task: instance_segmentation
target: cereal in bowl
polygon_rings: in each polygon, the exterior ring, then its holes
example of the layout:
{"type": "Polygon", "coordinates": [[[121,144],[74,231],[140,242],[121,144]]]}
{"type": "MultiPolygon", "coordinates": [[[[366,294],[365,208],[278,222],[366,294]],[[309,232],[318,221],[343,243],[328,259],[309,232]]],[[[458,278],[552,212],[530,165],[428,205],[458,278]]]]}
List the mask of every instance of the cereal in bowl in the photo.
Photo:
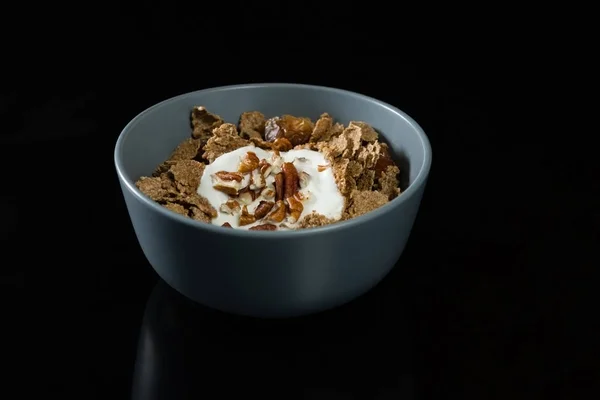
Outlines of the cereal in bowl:
{"type": "Polygon", "coordinates": [[[191,112],[191,137],[180,143],[167,160],[158,166],[151,177],[141,177],[135,184],[146,196],[172,211],[196,220],[234,229],[278,231],[311,228],[330,224],[362,215],[378,208],[400,195],[398,176],[400,171],[390,155],[388,146],[380,140],[378,133],[368,123],[352,121],[346,126],[336,122],[326,112],[313,122],[310,118],[285,115],[268,118],[258,111],[245,112],[241,115],[237,126],[208,111],[205,107],[197,106],[191,112]]]}

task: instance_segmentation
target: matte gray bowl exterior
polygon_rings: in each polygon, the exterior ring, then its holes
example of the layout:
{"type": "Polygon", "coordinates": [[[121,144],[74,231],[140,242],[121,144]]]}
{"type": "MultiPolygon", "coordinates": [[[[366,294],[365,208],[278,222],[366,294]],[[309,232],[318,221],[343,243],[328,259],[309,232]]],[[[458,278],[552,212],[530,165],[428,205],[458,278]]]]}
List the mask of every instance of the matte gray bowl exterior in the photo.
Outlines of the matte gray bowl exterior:
{"type": "Polygon", "coordinates": [[[141,247],[150,264],[169,285],[187,297],[203,305],[226,312],[259,317],[286,317],[303,315],[325,310],[345,303],[366,292],[380,281],[397,262],[405,246],[415,219],[427,180],[431,162],[431,150],[427,137],[417,123],[398,109],[377,100],[355,93],[324,87],[290,84],[255,84],[215,88],[184,94],[159,103],[136,116],[122,131],[115,148],[115,165],[130,217],[141,247]],[[346,125],[350,120],[363,120],[373,125],[390,145],[395,156],[407,159],[409,163],[409,187],[398,198],[377,210],[355,219],[324,227],[299,231],[277,232],[247,231],[228,229],[191,220],[173,213],[150,200],[135,187],[134,183],[141,175],[149,175],[158,164],[166,159],[175,146],[190,135],[189,112],[194,105],[203,105],[229,122],[237,123],[240,113],[256,109],[269,117],[284,114],[307,116],[315,119],[325,111],[346,125]]]}

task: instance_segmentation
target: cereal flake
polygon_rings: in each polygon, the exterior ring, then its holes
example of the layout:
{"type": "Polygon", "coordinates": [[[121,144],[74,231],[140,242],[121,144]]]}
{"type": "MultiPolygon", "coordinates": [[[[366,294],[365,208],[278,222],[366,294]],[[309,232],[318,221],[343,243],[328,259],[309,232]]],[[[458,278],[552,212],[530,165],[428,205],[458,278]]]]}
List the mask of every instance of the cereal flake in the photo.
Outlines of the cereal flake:
{"type": "Polygon", "coordinates": [[[208,140],[203,149],[204,151],[202,157],[212,163],[215,159],[224,154],[245,146],[249,145],[249,141],[240,137],[234,124],[224,123],[213,130],[213,135],[208,140]]]}

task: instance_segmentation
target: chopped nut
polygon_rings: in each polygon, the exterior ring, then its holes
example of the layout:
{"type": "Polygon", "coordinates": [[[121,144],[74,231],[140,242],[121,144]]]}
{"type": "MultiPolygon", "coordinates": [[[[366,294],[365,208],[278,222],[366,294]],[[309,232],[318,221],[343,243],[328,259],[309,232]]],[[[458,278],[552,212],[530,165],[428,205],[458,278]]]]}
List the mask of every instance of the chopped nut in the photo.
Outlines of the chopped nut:
{"type": "Polygon", "coordinates": [[[243,173],[247,173],[251,172],[257,168],[259,167],[260,160],[258,159],[257,155],[253,152],[247,152],[247,153],[242,159],[238,169],[238,172],[243,173]]]}
{"type": "Polygon", "coordinates": [[[286,200],[288,204],[290,215],[287,220],[289,221],[287,222],[293,223],[297,222],[300,217],[302,213],[304,208],[302,203],[298,198],[294,196],[289,196],[286,200]]]}
{"type": "Polygon", "coordinates": [[[259,168],[262,175],[265,177],[269,176],[272,170],[272,168],[271,164],[268,163],[266,159],[262,159],[259,164],[259,168]]]}
{"type": "Polygon", "coordinates": [[[261,201],[254,211],[254,215],[257,220],[264,218],[271,210],[274,207],[275,203],[273,202],[265,201],[261,201]]]}
{"type": "Polygon", "coordinates": [[[255,222],[256,221],[255,216],[249,213],[246,205],[242,206],[242,211],[239,218],[239,224],[240,226],[244,226],[255,222]]]}
{"type": "Polygon", "coordinates": [[[266,180],[262,173],[261,173],[259,169],[252,170],[250,184],[249,188],[252,190],[259,190],[265,187],[266,184],[266,180]]]}
{"type": "Polygon", "coordinates": [[[309,182],[310,176],[309,174],[304,171],[301,171],[299,175],[299,180],[300,188],[303,189],[307,187],[309,182]]]}
{"type": "Polygon", "coordinates": [[[273,231],[277,230],[277,226],[272,224],[267,224],[269,223],[265,224],[259,225],[249,228],[249,230],[256,231],[273,231]]]}
{"type": "Polygon", "coordinates": [[[249,191],[242,191],[244,192],[240,192],[238,196],[238,200],[243,204],[247,205],[251,204],[254,200],[253,192],[249,191]]]}
{"type": "Polygon", "coordinates": [[[273,199],[275,196],[275,189],[272,185],[268,185],[270,186],[265,187],[261,193],[262,196],[266,199],[273,199]]]}
{"type": "Polygon", "coordinates": [[[277,149],[276,150],[285,152],[291,150],[293,146],[291,142],[287,139],[283,137],[279,138],[277,138],[273,143],[273,149],[277,149]]]}
{"type": "Polygon", "coordinates": [[[275,177],[275,182],[274,180],[275,186],[276,200],[278,201],[283,200],[284,196],[284,176],[282,172],[279,172],[275,177]]]}
{"type": "Polygon", "coordinates": [[[228,222],[226,222],[222,224],[221,227],[223,227],[232,228],[231,224],[228,222]]]}
{"type": "Polygon", "coordinates": [[[284,199],[293,196],[298,190],[299,182],[299,178],[297,170],[293,163],[287,163],[287,162],[283,164],[282,170],[284,183],[284,199]]]}
{"type": "Polygon", "coordinates": [[[241,189],[245,187],[246,183],[244,177],[239,173],[223,171],[219,171],[212,175],[211,177],[213,181],[213,188],[229,195],[237,195],[241,189]]]}
{"type": "Polygon", "coordinates": [[[284,162],[282,157],[278,154],[274,154],[271,159],[272,163],[271,162],[272,168],[272,172],[273,174],[277,174],[281,172],[281,168],[284,162]]]}
{"type": "Polygon", "coordinates": [[[277,223],[281,222],[285,219],[286,213],[286,206],[283,200],[278,200],[275,204],[271,212],[268,214],[267,219],[273,222],[277,223]]]}
{"type": "Polygon", "coordinates": [[[232,215],[233,214],[240,211],[240,204],[235,200],[228,200],[227,202],[223,203],[220,207],[221,212],[232,215]]]}
{"type": "Polygon", "coordinates": [[[318,165],[317,168],[318,172],[322,172],[326,170],[329,166],[330,165],[318,165]]]}

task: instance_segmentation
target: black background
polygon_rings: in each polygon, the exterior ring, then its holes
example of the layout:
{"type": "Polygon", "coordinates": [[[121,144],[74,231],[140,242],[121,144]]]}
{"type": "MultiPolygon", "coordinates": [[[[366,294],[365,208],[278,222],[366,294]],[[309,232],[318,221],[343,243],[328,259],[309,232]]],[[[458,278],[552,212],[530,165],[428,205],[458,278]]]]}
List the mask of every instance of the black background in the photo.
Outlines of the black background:
{"type": "Polygon", "coordinates": [[[6,168],[1,191],[3,286],[17,298],[4,303],[7,332],[12,334],[6,354],[11,383],[23,393],[36,392],[80,398],[129,398],[132,392],[141,399],[222,398],[229,395],[315,399],[407,399],[446,398],[493,399],[583,398],[598,381],[597,312],[591,306],[597,281],[598,177],[585,132],[576,130],[573,123],[583,112],[571,113],[572,97],[563,95],[579,73],[549,67],[555,58],[543,58],[544,49],[554,43],[548,35],[513,39],[488,37],[475,27],[464,37],[450,37],[453,27],[423,39],[428,27],[393,33],[404,20],[381,19],[391,12],[353,8],[353,17],[341,17],[318,6],[303,12],[321,16],[305,27],[289,9],[253,5],[235,13],[190,7],[148,5],[71,11],[75,16],[49,20],[38,7],[32,22],[44,21],[38,37],[27,44],[9,40],[16,52],[7,72],[0,104],[3,124],[0,151],[6,168]],[[112,151],[119,132],[131,118],[156,102],[181,93],[224,84],[284,81],[327,85],[357,91],[391,103],[411,115],[427,132],[434,152],[431,175],[414,230],[399,264],[377,288],[348,305],[319,315],[287,321],[262,321],[224,315],[190,303],[162,284],[144,258],[131,227],[114,172],[112,151]]]}

